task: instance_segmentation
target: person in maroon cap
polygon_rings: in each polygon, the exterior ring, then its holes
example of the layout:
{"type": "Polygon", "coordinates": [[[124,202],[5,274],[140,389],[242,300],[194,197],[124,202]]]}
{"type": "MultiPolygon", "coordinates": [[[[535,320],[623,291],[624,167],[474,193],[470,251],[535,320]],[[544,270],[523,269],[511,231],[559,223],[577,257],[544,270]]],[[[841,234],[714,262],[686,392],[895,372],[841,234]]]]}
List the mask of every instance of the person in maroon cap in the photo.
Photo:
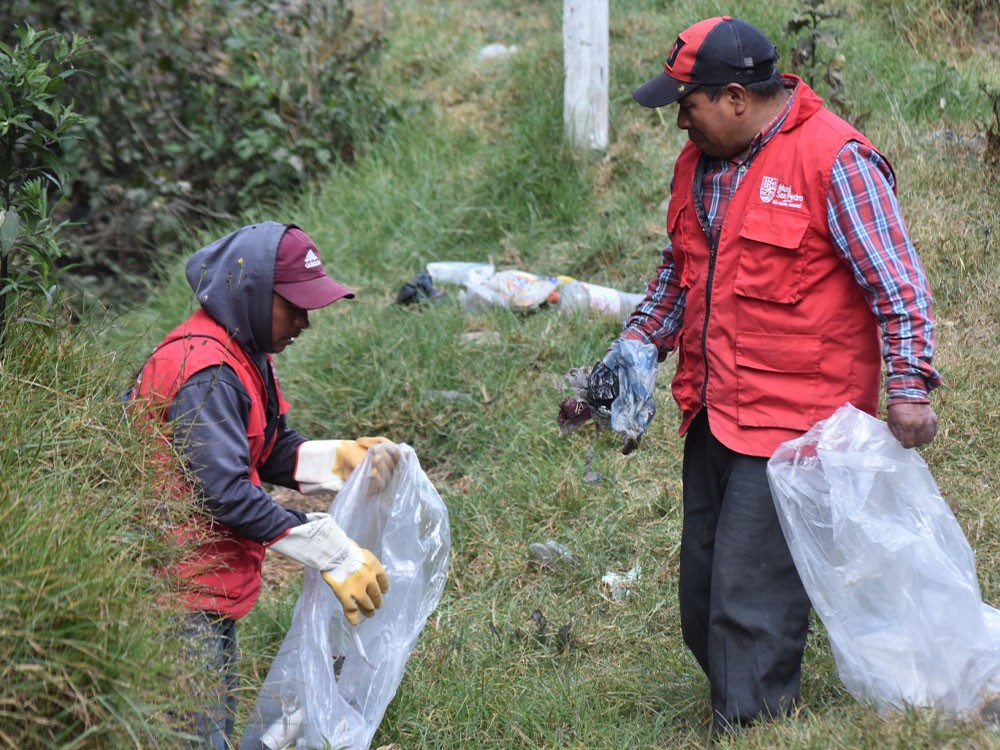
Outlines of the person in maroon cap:
{"type": "Polygon", "coordinates": [[[308,440],[286,424],[289,406],[280,389],[272,355],[293,344],[309,326],[309,312],[355,294],[326,274],[318,249],[306,233],[294,225],[266,222],[240,228],[196,252],[187,263],[186,275],[201,308],[165,337],[146,361],[130,394],[146,418],[155,420],[186,466],[185,477],[178,479],[173,491],[184,491],[189,477],[205,509],[174,530],[183,553],[177,565],[167,572],[188,615],[184,632],[205,659],[210,678],[203,710],[192,719],[190,729],[204,747],[229,748],[235,709],[236,622],[250,611],[260,591],[262,562],[267,547],[320,571],[354,625],[362,615],[373,616],[389,586],[385,571],[376,557],[350,540],[327,513],[305,513],[279,505],[262,487],[265,482],[306,492],[337,491],[370,449],[376,478],[386,480],[399,460],[398,446],[382,437],[347,440],[308,440]]]}
{"type": "Polygon", "coordinates": [[[935,343],[930,290],[897,204],[893,168],[862,133],[824,107],[821,99],[799,78],[777,72],[778,51],[765,34],[746,21],[724,16],[705,19],[680,33],[669,52],[663,73],[634,90],[634,99],[651,109],[677,103],[677,124],[689,137],[674,165],[667,221],[669,240],[656,273],[611,350],[624,338],[656,345],[661,362],[675,348],[680,352],[671,390],[681,410],[680,434],[685,435],[679,597],[683,637],[710,681],[714,731],[723,731],[789,712],[799,700],[801,663],[811,608],[782,533],[766,475],[767,460],[782,442],[796,438],[847,402],[876,415],[884,365],[888,427],[905,448],[927,445],[936,435],[937,419],[927,396],[941,381],[932,364],[935,343]]]}

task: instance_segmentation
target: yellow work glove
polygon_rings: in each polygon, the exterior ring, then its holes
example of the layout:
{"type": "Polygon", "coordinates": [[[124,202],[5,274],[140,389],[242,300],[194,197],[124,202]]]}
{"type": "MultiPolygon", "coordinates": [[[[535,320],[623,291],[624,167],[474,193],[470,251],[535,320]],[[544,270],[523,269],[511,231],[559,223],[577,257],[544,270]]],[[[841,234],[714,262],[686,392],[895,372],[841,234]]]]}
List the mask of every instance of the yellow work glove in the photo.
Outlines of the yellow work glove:
{"type": "Polygon", "coordinates": [[[328,513],[307,513],[307,523],[293,527],[279,538],[268,544],[269,548],[302,564],[320,571],[324,580],[332,589],[342,606],[345,616],[352,625],[359,624],[359,612],[370,618],[382,604],[382,595],[388,591],[389,581],[383,566],[371,552],[360,547],[344,533],[328,513]]]}
{"type": "Polygon", "coordinates": [[[389,482],[400,458],[400,447],[385,437],[363,437],[356,440],[318,440],[306,441],[300,445],[294,477],[302,493],[307,494],[322,491],[339,491],[348,477],[364,460],[367,453],[372,452],[371,473],[371,486],[373,490],[380,490],[389,482]]]}
{"type": "Polygon", "coordinates": [[[381,489],[388,481],[399,461],[400,453],[397,445],[384,437],[362,437],[355,440],[340,440],[335,455],[332,472],[345,481],[350,475],[364,460],[367,453],[372,451],[371,481],[377,489],[381,489]]]}
{"type": "Polygon", "coordinates": [[[353,548],[344,562],[331,569],[322,572],[322,576],[340,602],[346,617],[353,626],[359,624],[359,613],[371,618],[382,605],[382,595],[388,591],[389,585],[388,577],[380,561],[368,550],[361,548],[352,542],[353,548]]]}

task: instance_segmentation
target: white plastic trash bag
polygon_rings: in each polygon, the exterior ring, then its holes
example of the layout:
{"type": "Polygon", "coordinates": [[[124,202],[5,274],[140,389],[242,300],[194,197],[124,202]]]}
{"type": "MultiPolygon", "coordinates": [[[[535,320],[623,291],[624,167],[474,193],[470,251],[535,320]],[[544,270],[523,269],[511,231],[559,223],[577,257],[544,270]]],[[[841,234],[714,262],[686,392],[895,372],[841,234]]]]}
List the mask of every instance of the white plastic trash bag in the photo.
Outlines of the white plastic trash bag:
{"type": "Polygon", "coordinates": [[[375,615],[352,628],[332,592],[316,570],[307,569],[302,594],[296,604],[290,628],[272,664],[240,744],[240,750],[330,748],[367,749],[387,707],[401,681],[417,637],[440,599],[448,573],[450,535],[447,508],[422,469],[413,449],[403,443],[401,459],[388,486],[369,495],[370,455],[351,475],[328,511],[349,537],[375,554],[385,567],[391,585],[375,615]]]}
{"type": "Polygon", "coordinates": [[[880,711],[924,707],[967,718],[996,718],[993,702],[1000,688],[1000,612],[982,603],[971,547],[940,493],[923,459],[915,450],[903,448],[883,422],[847,404],[800,438],[781,444],[768,463],[768,476],[784,533],[811,603],[827,629],[839,674],[847,690],[858,700],[872,700],[880,711]]]}

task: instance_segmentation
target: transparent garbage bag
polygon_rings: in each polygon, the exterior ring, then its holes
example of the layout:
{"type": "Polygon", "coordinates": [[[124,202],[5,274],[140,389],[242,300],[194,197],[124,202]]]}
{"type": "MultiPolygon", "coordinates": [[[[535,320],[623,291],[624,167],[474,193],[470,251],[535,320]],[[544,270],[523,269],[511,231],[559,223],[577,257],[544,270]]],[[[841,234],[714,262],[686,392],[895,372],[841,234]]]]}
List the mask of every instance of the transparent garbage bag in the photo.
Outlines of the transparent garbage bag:
{"type": "Polygon", "coordinates": [[[388,485],[379,491],[370,486],[370,456],[352,473],[328,510],[347,535],[377,556],[386,570],[391,586],[375,616],[352,628],[344,616],[340,604],[318,572],[307,568],[302,592],[296,604],[290,628],[272,664],[240,743],[240,750],[330,748],[368,748],[387,707],[403,678],[405,667],[418,636],[441,597],[447,578],[450,546],[449,518],[446,506],[420,466],[413,448],[401,443],[401,459],[388,485]]]}
{"type": "Polygon", "coordinates": [[[798,571],[813,606],[825,626],[841,680],[854,698],[874,702],[880,712],[904,710],[908,706],[934,709],[963,718],[996,721],[1000,686],[1000,612],[982,603],[972,549],[918,452],[901,446],[883,422],[847,404],[798,439],[781,444],[769,461],[767,472],[782,528],[798,571]]]}

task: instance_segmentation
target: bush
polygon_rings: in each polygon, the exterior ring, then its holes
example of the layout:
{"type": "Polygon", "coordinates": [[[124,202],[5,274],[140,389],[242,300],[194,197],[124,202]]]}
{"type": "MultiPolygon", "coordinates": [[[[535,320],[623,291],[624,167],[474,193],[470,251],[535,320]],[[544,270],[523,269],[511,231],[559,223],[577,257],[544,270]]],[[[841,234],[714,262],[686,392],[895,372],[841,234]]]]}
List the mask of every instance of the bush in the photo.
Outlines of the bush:
{"type": "Polygon", "coordinates": [[[81,223],[71,235],[83,269],[116,274],[118,285],[131,274],[146,276],[153,251],[168,249],[188,232],[212,221],[230,220],[249,204],[276,203],[318,177],[335,161],[351,161],[358,144],[378,136],[389,120],[389,110],[368,78],[368,69],[382,41],[379,25],[359,24],[344,1],[267,3],[262,0],[83,0],[15,0],[0,10],[0,29],[25,19],[35,26],[90,35],[96,55],[70,89],[89,126],[88,137],[66,149],[65,157],[74,175],[68,217],[81,223]]]}
{"type": "Polygon", "coordinates": [[[42,323],[54,309],[58,291],[57,279],[62,251],[59,238],[63,224],[53,220],[54,205],[49,198],[50,193],[58,193],[65,181],[66,169],[60,153],[83,118],[57,99],[67,79],[73,74],[72,62],[80,51],[80,40],[74,36],[71,43],[51,32],[40,33],[27,26],[15,28],[17,42],[12,45],[0,44],[0,347],[5,333],[8,316],[12,310],[46,312],[36,317],[42,323]]]}

